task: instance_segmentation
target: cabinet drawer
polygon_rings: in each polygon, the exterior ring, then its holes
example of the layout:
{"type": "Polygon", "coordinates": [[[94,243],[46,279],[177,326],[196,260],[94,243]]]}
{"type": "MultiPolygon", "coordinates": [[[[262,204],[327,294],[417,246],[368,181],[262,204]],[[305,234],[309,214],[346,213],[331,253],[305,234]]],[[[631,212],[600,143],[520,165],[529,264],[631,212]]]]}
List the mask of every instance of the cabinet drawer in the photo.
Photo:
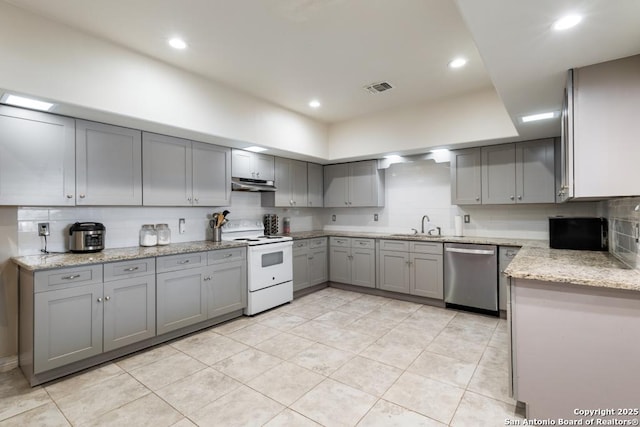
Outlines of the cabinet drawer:
{"type": "Polygon", "coordinates": [[[351,240],[350,238],[338,237],[331,237],[330,244],[331,246],[338,247],[350,247],[351,245],[351,240]]]}
{"type": "Polygon", "coordinates": [[[155,258],[148,258],[146,259],[140,259],[125,261],[104,264],[104,282],[148,275],[155,274],[155,258]]]}
{"type": "Polygon", "coordinates": [[[221,250],[217,250],[208,252],[208,265],[237,261],[245,259],[246,255],[246,248],[242,247],[241,248],[237,248],[221,250]]]}
{"type": "Polygon", "coordinates": [[[443,244],[438,242],[411,242],[410,247],[411,252],[419,253],[436,254],[443,254],[443,244]]]}
{"type": "Polygon", "coordinates": [[[156,258],[156,269],[157,273],[193,268],[207,265],[207,252],[198,252],[194,253],[166,256],[156,258]]]}
{"type": "Polygon", "coordinates": [[[352,239],[351,246],[353,248],[367,248],[374,249],[375,247],[375,240],[373,239],[352,239]]]}
{"type": "Polygon", "coordinates": [[[389,240],[380,240],[380,250],[399,251],[405,252],[409,252],[409,242],[405,241],[389,240]]]}
{"type": "Polygon", "coordinates": [[[309,240],[297,240],[293,242],[293,251],[299,250],[303,250],[309,247],[309,240]]]}
{"type": "Polygon", "coordinates": [[[102,283],[103,270],[101,264],[97,265],[89,265],[80,267],[66,268],[37,272],[34,274],[35,282],[34,288],[36,293],[37,292],[68,288],[83,285],[102,283]]]}
{"type": "Polygon", "coordinates": [[[324,247],[328,246],[327,245],[327,238],[325,237],[321,237],[323,238],[319,238],[311,239],[309,241],[309,248],[314,249],[324,247]]]}

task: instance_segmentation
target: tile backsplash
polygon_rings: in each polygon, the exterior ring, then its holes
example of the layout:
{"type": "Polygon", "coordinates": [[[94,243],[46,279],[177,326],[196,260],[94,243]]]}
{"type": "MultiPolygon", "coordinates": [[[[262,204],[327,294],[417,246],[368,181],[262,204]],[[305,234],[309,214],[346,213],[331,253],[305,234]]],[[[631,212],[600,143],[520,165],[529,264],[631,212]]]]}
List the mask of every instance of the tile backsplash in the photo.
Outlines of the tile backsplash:
{"type": "Polygon", "coordinates": [[[633,197],[631,198],[621,198],[608,201],[609,234],[610,244],[610,252],[629,267],[632,268],[640,269],[640,249],[639,245],[640,221],[640,197],[633,197]]]}
{"type": "Polygon", "coordinates": [[[208,226],[211,213],[226,209],[230,210],[229,219],[261,219],[264,213],[276,213],[280,218],[281,223],[284,216],[290,217],[293,231],[304,231],[322,228],[319,214],[312,209],[304,208],[261,208],[260,193],[242,192],[234,192],[232,196],[232,205],[227,207],[53,207],[47,208],[25,207],[18,208],[18,255],[38,254],[44,245],[44,239],[38,236],[37,229],[38,222],[49,222],[51,235],[47,238],[47,249],[52,252],[61,252],[67,250],[66,242],[68,227],[75,222],[102,222],[106,228],[105,248],[111,248],[137,246],[139,242],[139,230],[143,224],[167,223],[171,231],[171,242],[185,242],[211,239],[211,231],[208,226]],[[185,218],[185,234],[178,234],[178,218],[185,218]]]}

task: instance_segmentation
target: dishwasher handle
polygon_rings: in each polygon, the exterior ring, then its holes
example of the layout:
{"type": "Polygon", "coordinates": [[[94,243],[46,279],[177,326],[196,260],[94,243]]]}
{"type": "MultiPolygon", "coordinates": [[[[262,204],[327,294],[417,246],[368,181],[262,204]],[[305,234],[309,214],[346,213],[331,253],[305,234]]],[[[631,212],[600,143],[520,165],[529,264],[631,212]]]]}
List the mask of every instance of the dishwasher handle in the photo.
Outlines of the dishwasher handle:
{"type": "Polygon", "coordinates": [[[473,249],[453,248],[445,248],[445,251],[448,252],[465,254],[480,255],[494,255],[494,251],[492,250],[473,249]]]}

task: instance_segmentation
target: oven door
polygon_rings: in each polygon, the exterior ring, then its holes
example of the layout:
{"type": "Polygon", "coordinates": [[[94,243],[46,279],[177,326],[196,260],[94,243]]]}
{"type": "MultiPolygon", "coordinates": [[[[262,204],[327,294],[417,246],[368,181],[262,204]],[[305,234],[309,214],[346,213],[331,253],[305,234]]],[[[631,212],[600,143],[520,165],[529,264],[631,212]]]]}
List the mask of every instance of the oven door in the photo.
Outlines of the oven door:
{"type": "Polygon", "coordinates": [[[250,292],[255,291],[290,281],[292,281],[293,276],[292,265],[292,240],[287,242],[275,243],[252,246],[248,247],[248,288],[250,292]]]}

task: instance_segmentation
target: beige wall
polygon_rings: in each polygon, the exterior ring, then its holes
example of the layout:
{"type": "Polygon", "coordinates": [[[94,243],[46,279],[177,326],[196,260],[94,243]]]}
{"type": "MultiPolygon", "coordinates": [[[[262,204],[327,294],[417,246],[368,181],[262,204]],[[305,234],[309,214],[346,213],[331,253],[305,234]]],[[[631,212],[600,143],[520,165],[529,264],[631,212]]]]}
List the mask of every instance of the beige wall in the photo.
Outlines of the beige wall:
{"type": "Polygon", "coordinates": [[[28,13],[4,2],[0,2],[0,51],[3,55],[0,70],[0,84],[4,89],[41,97],[65,104],[54,112],[209,142],[218,142],[217,137],[249,142],[317,158],[328,158],[327,141],[327,125],[161,62],[28,13]]]}
{"type": "Polygon", "coordinates": [[[17,238],[18,234],[17,219],[17,207],[0,207],[0,371],[17,365],[17,348],[18,298],[16,268],[9,258],[18,254],[18,247],[17,238]]]}
{"type": "Polygon", "coordinates": [[[499,97],[492,87],[477,92],[458,97],[396,110],[369,115],[358,119],[332,125],[329,130],[329,160],[368,156],[405,151],[424,152],[431,147],[440,147],[489,140],[495,140],[517,136],[517,132],[499,97]]]}

